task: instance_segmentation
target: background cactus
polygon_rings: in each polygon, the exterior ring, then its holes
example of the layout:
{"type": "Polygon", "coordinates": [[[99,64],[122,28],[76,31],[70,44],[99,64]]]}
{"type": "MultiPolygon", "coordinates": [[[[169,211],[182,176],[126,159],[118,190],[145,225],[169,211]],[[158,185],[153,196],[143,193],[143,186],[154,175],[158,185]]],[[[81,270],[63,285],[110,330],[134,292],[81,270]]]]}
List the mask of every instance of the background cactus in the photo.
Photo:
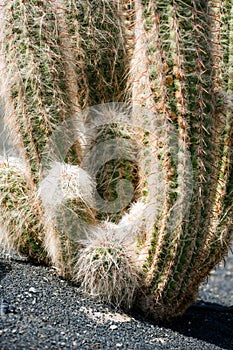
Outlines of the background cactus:
{"type": "MultiPolygon", "coordinates": [[[[19,177],[19,192],[14,192],[15,207],[7,206],[2,199],[3,217],[14,217],[16,208],[26,213],[30,202],[20,201],[21,188],[26,188],[26,198],[42,197],[37,202],[36,222],[42,223],[37,227],[32,216],[24,216],[29,239],[25,239],[25,229],[19,237],[13,234],[20,222],[12,219],[0,241],[11,242],[16,248],[24,246],[23,251],[39,260],[43,260],[32,243],[36,241],[63,275],[79,283],[85,291],[115,304],[131,307],[132,302],[145,313],[157,319],[169,318],[183,312],[195,299],[199,286],[213,267],[221,261],[226,254],[232,240],[233,220],[232,196],[233,192],[233,108],[232,93],[233,83],[232,58],[233,6],[231,1],[160,1],[142,0],[113,2],[104,0],[80,2],[59,0],[46,2],[9,0],[4,2],[1,12],[1,41],[2,95],[5,107],[5,123],[10,126],[23,157],[26,169],[19,177]],[[88,178],[88,173],[80,168],[88,153],[95,150],[95,143],[106,142],[109,138],[129,140],[134,147],[136,162],[112,160],[100,169],[94,181],[88,178]],[[117,196],[115,188],[117,178],[132,181],[134,193],[131,204],[111,216],[100,213],[91,189],[96,186],[101,195],[111,203],[117,196]],[[94,131],[90,129],[90,119],[94,116],[91,105],[113,101],[133,103],[127,114],[127,129],[115,119],[116,109],[110,105],[102,113],[107,121],[94,131]],[[71,164],[59,179],[57,196],[63,199],[54,204],[50,199],[46,202],[46,180],[50,170],[45,168],[54,158],[61,169],[65,169],[65,161],[71,164]],[[80,190],[74,180],[71,187],[65,185],[68,177],[75,173],[82,174],[81,178],[87,180],[80,190]],[[74,226],[68,222],[73,216],[83,224],[74,226]],[[59,135],[64,137],[61,146],[55,138],[59,135]],[[57,127],[61,127],[61,132],[56,133],[57,127]]],[[[6,177],[11,189],[15,186],[15,168],[10,165],[1,174],[1,198],[5,198],[6,188],[4,182],[6,177]]]]}

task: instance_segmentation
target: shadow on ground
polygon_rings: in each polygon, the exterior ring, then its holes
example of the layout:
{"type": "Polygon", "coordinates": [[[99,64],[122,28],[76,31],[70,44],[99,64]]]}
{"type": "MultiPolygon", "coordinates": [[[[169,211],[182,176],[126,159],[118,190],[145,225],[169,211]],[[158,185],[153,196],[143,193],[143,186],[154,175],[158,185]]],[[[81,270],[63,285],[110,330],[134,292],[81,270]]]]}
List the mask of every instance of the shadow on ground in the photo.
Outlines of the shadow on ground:
{"type": "Polygon", "coordinates": [[[10,272],[12,270],[11,265],[5,262],[3,263],[0,259],[0,285],[2,280],[6,275],[6,274],[10,272]]]}
{"type": "Polygon", "coordinates": [[[199,300],[188,308],[184,315],[177,317],[170,322],[157,323],[144,318],[143,316],[139,316],[138,312],[135,310],[132,315],[135,319],[139,319],[141,321],[169,329],[185,336],[194,338],[198,340],[201,340],[227,350],[233,350],[233,306],[228,307],[217,303],[206,302],[199,300]]]}
{"type": "Polygon", "coordinates": [[[227,350],[233,350],[233,306],[228,307],[217,303],[205,302],[200,300],[188,308],[186,312],[181,316],[175,318],[169,322],[162,322],[160,323],[146,319],[135,310],[133,312],[132,316],[137,319],[143,322],[155,325],[172,330],[187,337],[191,337],[198,340],[201,340],[227,350]]]}
{"type": "Polygon", "coordinates": [[[184,315],[175,318],[169,322],[162,322],[158,324],[157,322],[146,319],[142,316],[139,316],[138,311],[133,311],[133,317],[141,321],[169,329],[185,336],[194,338],[198,340],[201,340],[227,350],[233,350],[233,306],[228,307],[217,303],[205,302],[200,300],[188,308],[184,315]]]}
{"type": "Polygon", "coordinates": [[[7,274],[8,273],[12,270],[11,265],[5,262],[2,262],[0,258],[0,303],[1,305],[1,301],[4,297],[4,291],[1,284],[2,282],[2,281],[7,274]]]}
{"type": "Polygon", "coordinates": [[[215,345],[229,350],[233,350],[233,306],[229,307],[214,303],[199,301],[190,307],[183,316],[179,317],[175,319],[169,324],[164,324],[162,325],[186,336],[195,338],[215,345]]]}

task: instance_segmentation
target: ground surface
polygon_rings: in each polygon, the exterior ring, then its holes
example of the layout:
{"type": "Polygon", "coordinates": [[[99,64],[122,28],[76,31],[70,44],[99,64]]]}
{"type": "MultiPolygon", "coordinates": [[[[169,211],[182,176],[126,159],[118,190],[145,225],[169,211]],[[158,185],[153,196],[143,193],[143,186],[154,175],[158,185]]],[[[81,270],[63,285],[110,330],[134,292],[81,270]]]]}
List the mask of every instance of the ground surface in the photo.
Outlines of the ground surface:
{"type": "Polygon", "coordinates": [[[143,350],[170,349],[210,350],[233,349],[233,258],[232,253],[227,260],[225,268],[221,266],[211,274],[207,284],[202,285],[199,296],[199,301],[188,310],[184,316],[176,320],[171,325],[157,325],[144,319],[135,313],[127,314],[86,298],[78,292],[76,288],[52,273],[51,268],[31,265],[27,263],[0,258],[1,285],[0,290],[3,297],[15,308],[15,313],[11,312],[0,317],[0,350],[29,349],[108,349],[143,350]]]}

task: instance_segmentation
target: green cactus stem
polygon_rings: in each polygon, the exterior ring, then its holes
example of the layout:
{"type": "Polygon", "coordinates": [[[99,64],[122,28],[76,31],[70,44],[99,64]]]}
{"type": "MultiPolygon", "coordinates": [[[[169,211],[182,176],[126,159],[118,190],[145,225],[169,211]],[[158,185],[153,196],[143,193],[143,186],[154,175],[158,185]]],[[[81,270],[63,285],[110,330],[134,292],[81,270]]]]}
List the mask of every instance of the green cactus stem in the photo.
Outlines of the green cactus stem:
{"type": "Polygon", "coordinates": [[[127,59],[124,41],[125,41],[124,28],[122,24],[121,11],[121,1],[108,1],[98,0],[94,1],[79,2],[75,1],[67,1],[67,20],[69,31],[69,36],[76,41],[76,48],[74,51],[75,63],[78,78],[78,92],[81,101],[80,103],[83,108],[101,103],[119,101],[125,90],[125,67],[127,64],[127,59]]]}
{"type": "MultiPolygon", "coordinates": [[[[151,241],[148,257],[145,262],[145,291],[147,298],[142,296],[141,307],[144,311],[158,318],[173,316],[182,311],[195,300],[199,285],[206,277],[210,271],[227,253],[232,237],[232,205],[229,199],[232,194],[232,46],[232,2],[227,2],[165,1],[136,1],[135,50],[131,71],[132,100],[154,112],[155,121],[151,124],[163,130],[157,132],[157,142],[154,142],[154,154],[158,161],[152,161],[151,173],[154,163],[159,162],[164,194],[161,204],[161,210],[155,219],[154,228],[146,234],[151,241]],[[173,149],[179,150],[182,144],[189,154],[192,166],[192,179],[188,177],[188,158],[181,151],[175,159],[173,149]],[[175,203],[179,203],[185,215],[179,215],[175,203]],[[187,195],[190,188],[193,193],[191,198],[187,195]]],[[[153,193],[153,184],[148,192],[153,193]]],[[[148,199],[152,200],[150,193],[148,199]]]]}
{"type": "Polygon", "coordinates": [[[20,163],[11,160],[9,161],[1,159],[0,170],[0,207],[1,209],[0,224],[3,230],[1,230],[0,239],[1,244],[5,249],[10,251],[12,249],[30,258],[31,261],[38,262],[49,263],[49,259],[44,246],[44,238],[45,232],[43,224],[41,220],[40,202],[39,198],[34,192],[33,196],[31,189],[27,184],[25,171],[20,163]]]}
{"type": "Polygon", "coordinates": [[[4,80],[2,83],[8,93],[3,95],[5,98],[6,110],[10,109],[10,113],[6,113],[6,123],[10,125],[13,132],[17,137],[18,143],[24,151],[23,155],[30,167],[34,179],[38,181],[41,159],[43,151],[54,128],[63,121],[65,120],[69,112],[69,99],[65,87],[65,71],[63,62],[58,44],[59,40],[54,12],[51,6],[51,2],[44,3],[32,1],[24,1],[16,0],[6,2],[5,6],[2,10],[2,33],[1,37],[2,49],[1,59],[4,66],[4,80]]]}

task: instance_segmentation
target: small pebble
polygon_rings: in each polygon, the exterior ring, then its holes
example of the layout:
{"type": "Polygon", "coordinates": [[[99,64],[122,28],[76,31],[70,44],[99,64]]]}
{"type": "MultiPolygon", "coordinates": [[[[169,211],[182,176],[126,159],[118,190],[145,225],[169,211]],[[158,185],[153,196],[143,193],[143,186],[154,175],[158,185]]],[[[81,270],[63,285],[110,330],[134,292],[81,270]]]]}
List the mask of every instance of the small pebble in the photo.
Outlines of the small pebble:
{"type": "Polygon", "coordinates": [[[1,315],[6,315],[9,311],[9,304],[6,300],[2,298],[1,307],[1,315]]]}
{"type": "Polygon", "coordinates": [[[108,328],[110,328],[110,330],[116,330],[118,327],[116,325],[112,325],[108,328]]]}

